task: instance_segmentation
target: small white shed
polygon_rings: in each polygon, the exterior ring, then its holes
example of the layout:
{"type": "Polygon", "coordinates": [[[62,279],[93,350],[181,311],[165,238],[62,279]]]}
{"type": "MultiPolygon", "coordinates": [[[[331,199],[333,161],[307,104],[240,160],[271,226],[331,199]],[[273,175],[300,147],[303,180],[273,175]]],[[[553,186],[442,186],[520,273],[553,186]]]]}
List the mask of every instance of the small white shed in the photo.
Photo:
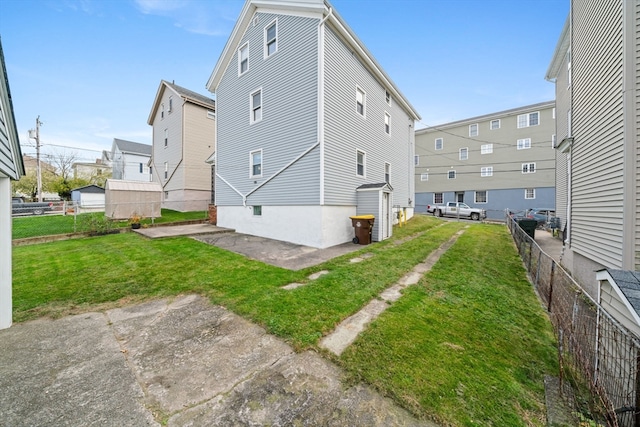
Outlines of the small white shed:
{"type": "Polygon", "coordinates": [[[89,208],[96,209],[105,207],[105,189],[96,185],[89,185],[87,186],[81,187],[71,190],[71,200],[75,202],[80,208],[89,208]]]}
{"type": "Polygon", "coordinates": [[[375,219],[372,231],[372,241],[377,242],[387,239],[392,235],[393,218],[392,201],[393,189],[389,183],[379,183],[365,184],[360,186],[356,189],[357,197],[356,215],[362,215],[371,214],[375,216],[375,219]]]}
{"type": "Polygon", "coordinates": [[[127,181],[110,179],[106,181],[105,190],[105,216],[114,219],[129,219],[133,214],[148,218],[156,218],[161,216],[161,210],[162,188],[159,183],[153,182],[127,181]]]}

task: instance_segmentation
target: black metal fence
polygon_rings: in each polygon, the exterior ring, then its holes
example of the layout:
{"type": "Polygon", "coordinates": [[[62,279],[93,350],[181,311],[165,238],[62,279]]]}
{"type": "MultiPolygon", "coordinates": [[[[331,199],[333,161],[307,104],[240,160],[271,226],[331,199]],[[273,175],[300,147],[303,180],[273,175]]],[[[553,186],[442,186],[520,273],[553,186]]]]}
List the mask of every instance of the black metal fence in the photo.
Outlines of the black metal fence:
{"type": "Polygon", "coordinates": [[[590,392],[588,402],[591,413],[609,426],[616,427],[640,427],[640,339],[611,317],[596,301],[595,302],[569,274],[538,246],[536,242],[519,227],[518,223],[507,217],[507,224],[542,304],[546,307],[557,336],[561,379],[570,381],[573,386],[586,385],[590,392]]]}

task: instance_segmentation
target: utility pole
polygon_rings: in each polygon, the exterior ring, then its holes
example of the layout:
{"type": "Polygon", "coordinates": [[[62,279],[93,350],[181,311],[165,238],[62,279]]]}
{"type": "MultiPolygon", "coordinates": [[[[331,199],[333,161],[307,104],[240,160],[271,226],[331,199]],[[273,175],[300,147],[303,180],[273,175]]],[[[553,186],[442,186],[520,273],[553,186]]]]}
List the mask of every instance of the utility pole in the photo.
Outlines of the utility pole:
{"type": "Polygon", "coordinates": [[[39,121],[39,115],[36,119],[36,123],[35,136],[34,135],[34,130],[29,130],[29,137],[35,139],[36,143],[36,163],[37,185],[37,197],[39,202],[42,202],[42,179],[41,172],[40,149],[39,127],[43,123],[39,121]]]}

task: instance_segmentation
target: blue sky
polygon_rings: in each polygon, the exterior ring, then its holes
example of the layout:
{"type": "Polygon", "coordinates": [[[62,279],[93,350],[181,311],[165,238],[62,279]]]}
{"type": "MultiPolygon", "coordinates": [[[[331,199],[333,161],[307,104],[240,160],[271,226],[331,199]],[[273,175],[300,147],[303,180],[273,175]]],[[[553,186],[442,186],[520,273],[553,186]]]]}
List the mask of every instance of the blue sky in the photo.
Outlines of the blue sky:
{"type": "MultiPolygon", "coordinates": [[[[43,124],[40,137],[44,152],[73,152],[81,161],[92,161],[117,138],[151,144],[151,129],[147,121],[160,80],[165,79],[210,97],[205,85],[231,32],[244,3],[238,0],[0,0],[0,30],[20,139],[25,154],[36,153],[26,133],[34,126],[38,114],[43,124]]],[[[570,0],[332,0],[332,4],[423,118],[416,129],[554,99],[554,85],[543,79],[568,11],[570,0]]]]}

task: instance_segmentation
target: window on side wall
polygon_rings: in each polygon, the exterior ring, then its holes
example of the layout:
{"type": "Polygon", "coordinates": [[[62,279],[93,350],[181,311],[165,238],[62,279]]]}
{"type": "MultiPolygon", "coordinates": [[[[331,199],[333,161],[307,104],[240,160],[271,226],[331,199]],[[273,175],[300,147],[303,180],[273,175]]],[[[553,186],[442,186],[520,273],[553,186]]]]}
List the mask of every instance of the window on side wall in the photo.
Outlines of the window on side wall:
{"type": "Polygon", "coordinates": [[[277,43],[277,20],[275,20],[266,27],[264,35],[265,41],[265,50],[264,55],[265,59],[276,53],[278,48],[277,43]]]}
{"type": "Polygon", "coordinates": [[[250,177],[253,178],[262,176],[262,150],[257,150],[250,153],[250,177]]]}
{"type": "Polygon", "coordinates": [[[389,163],[385,163],[384,166],[384,170],[385,182],[389,184],[390,182],[390,165],[389,163]]]}
{"type": "Polygon", "coordinates": [[[390,123],[391,119],[390,115],[386,112],[385,113],[385,133],[390,134],[390,123]]]}
{"type": "Polygon", "coordinates": [[[531,112],[533,113],[522,114],[517,116],[517,128],[521,128],[539,125],[539,112],[531,112]]]}
{"type": "Polygon", "coordinates": [[[493,167],[481,167],[481,177],[488,177],[493,175],[493,167]]]}
{"type": "Polygon", "coordinates": [[[164,179],[166,180],[168,177],[168,163],[166,162],[164,162],[164,179]]]}
{"type": "Polygon", "coordinates": [[[519,150],[526,149],[530,149],[531,147],[531,140],[530,138],[527,138],[523,139],[518,139],[517,142],[517,149],[519,150]]]}
{"type": "Polygon", "coordinates": [[[238,75],[240,76],[248,71],[249,63],[249,44],[245,43],[238,51],[238,75]]]}
{"type": "Polygon", "coordinates": [[[535,163],[523,163],[522,166],[522,173],[524,174],[531,173],[535,173],[536,167],[535,168],[535,163]]]}
{"type": "Polygon", "coordinates": [[[478,136],[479,132],[478,131],[478,124],[471,124],[473,125],[469,125],[469,137],[474,137],[478,136]]]}
{"type": "Polygon", "coordinates": [[[443,202],[443,193],[434,193],[434,204],[442,204],[443,202]]]}
{"type": "Polygon", "coordinates": [[[468,148],[460,148],[459,151],[459,160],[467,160],[468,158],[468,148]]]}
{"type": "Polygon", "coordinates": [[[414,155],[414,166],[418,166],[419,165],[419,161],[420,157],[419,155],[414,155]]]}
{"type": "Polygon", "coordinates": [[[365,105],[366,95],[364,91],[360,88],[358,86],[356,89],[356,110],[361,116],[365,117],[365,105]]]}
{"type": "Polygon", "coordinates": [[[490,130],[495,130],[500,129],[500,119],[495,119],[497,120],[491,120],[490,125],[490,130]]]}
{"type": "Polygon", "coordinates": [[[357,176],[365,177],[365,153],[361,151],[357,150],[356,159],[356,172],[357,176]]]}
{"type": "Polygon", "coordinates": [[[481,154],[489,154],[493,153],[493,144],[485,144],[481,145],[481,154]]]}
{"type": "Polygon", "coordinates": [[[420,177],[421,181],[428,181],[428,173],[421,173],[420,177]]]}
{"type": "Polygon", "coordinates": [[[256,216],[261,216],[262,214],[262,206],[253,206],[253,215],[256,216]]]}
{"type": "Polygon", "coordinates": [[[476,204],[482,204],[487,203],[488,199],[488,195],[486,190],[484,191],[476,191],[475,193],[475,197],[474,199],[476,204]]]}
{"type": "Polygon", "coordinates": [[[262,91],[263,90],[259,89],[250,94],[250,124],[256,123],[262,120],[262,91]]]}
{"type": "Polygon", "coordinates": [[[456,172],[455,170],[451,170],[449,171],[448,172],[448,179],[455,179],[456,177],[456,172]]]}
{"type": "Polygon", "coordinates": [[[168,145],[168,129],[165,129],[164,132],[164,147],[167,147],[168,145]]]}
{"type": "Polygon", "coordinates": [[[525,199],[535,199],[535,188],[526,188],[525,191],[525,199]]]}
{"type": "Polygon", "coordinates": [[[435,150],[442,150],[443,148],[443,138],[436,138],[435,141],[435,150]]]}

